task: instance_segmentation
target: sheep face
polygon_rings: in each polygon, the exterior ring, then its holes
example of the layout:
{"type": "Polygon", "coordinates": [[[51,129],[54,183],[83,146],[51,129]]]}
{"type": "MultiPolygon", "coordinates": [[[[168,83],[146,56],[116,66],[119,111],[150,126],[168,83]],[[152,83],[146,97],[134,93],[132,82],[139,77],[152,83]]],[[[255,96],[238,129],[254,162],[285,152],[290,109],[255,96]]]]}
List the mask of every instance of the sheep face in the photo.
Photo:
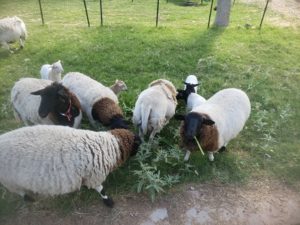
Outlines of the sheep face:
{"type": "Polygon", "coordinates": [[[120,80],[116,80],[115,83],[115,84],[119,90],[124,91],[126,91],[128,89],[127,86],[124,81],[120,80]]]}
{"type": "Polygon", "coordinates": [[[58,61],[52,64],[52,69],[53,73],[58,74],[62,73],[64,71],[60,60],[58,60],[58,61]]]}
{"type": "Polygon", "coordinates": [[[44,118],[49,115],[58,124],[72,126],[74,122],[74,118],[80,114],[79,107],[72,105],[71,95],[69,91],[62,85],[56,82],[55,82],[45,88],[31,93],[31,94],[36,95],[41,95],[41,101],[38,112],[40,117],[44,118]]]}
{"type": "Polygon", "coordinates": [[[193,84],[185,83],[184,81],[185,86],[186,84],[186,89],[184,90],[177,90],[178,93],[176,97],[177,99],[181,99],[185,100],[186,103],[187,101],[188,96],[192,93],[195,93],[195,87],[199,85],[200,84],[193,84]]]}
{"type": "Polygon", "coordinates": [[[177,119],[184,120],[183,124],[183,128],[184,138],[186,141],[193,141],[194,137],[202,136],[200,134],[201,129],[206,125],[212,126],[215,123],[212,120],[204,117],[200,114],[192,112],[184,116],[176,116],[177,119]]]}

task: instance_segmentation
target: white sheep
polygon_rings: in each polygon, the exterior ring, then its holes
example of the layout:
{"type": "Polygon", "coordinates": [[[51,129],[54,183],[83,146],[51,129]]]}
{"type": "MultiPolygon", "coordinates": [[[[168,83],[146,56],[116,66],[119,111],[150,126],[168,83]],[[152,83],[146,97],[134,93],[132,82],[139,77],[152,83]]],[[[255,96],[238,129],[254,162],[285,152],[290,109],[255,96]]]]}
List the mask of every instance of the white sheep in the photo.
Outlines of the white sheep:
{"type": "Polygon", "coordinates": [[[124,81],[120,80],[117,79],[113,85],[111,86],[110,87],[111,90],[117,95],[122,91],[126,91],[128,89],[127,86],[124,81]]]}
{"type": "Polygon", "coordinates": [[[58,61],[52,64],[53,65],[48,64],[44,64],[41,68],[40,72],[41,78],[42,79],[56,81],[58,82],[61,81],[61,75],[63,71],[64,71],[60,60],[58,60],[58,61]]]}
{"type": "MultiPolygon", "coordinates": [[[[10,50],[10,48],[9,43],[13,43],[17,41],[19,41],[21,49],[22,47],[23,49],[27,36],[27,32],[25,24],[19,17],[15,16],[13,17],[8,17],[1,19],[0,20],[0,43],[5,49],[10,50]]],[[[12,52],[14,51],[9,51],[12,52]]]]}
{"type": "Polygon", "coordinates": [[[25,125],[48,124],[55,124],[71,126],[77,128],[80,126],[82,115],[80,104],[76,96],[61,84],[48,80],[44,80],[33,78],[23,78],[15,83],[11,91],[11,100],[15,117],[25,123],[25,125]]]}
{"type": "Polygon", "coordinates": [[[149,141],[153,139],[156,133],[160,132],[160,131],[169,121],[174,114],[177,104],[176,94],[177,94],[176,90],[174,86],[170,81],[164,79],[160,79],[154,81],[150,83],[148,88],[141,92],[135,104],[135,107],[133,111],[133,116],[132,120],[134,124],[139,130],[139,134],[141,138],[149,132],[150,132],[149,141]]]}
{"type": "Polygon", "coordinates": [[[190,93],[187,99],[187,104],[186,108],[188,112],[192,110],[194,108],[198,106],[199,106],[205,102],[206,102],[206,99],[200,95],[196,93],[190,93]]]}
{"type": "Polygon", "coordinates": [[[127,128],[128,126],[123,117],[123,113],[118,103],[118,99],[116,95],[110,88],[105,86],[99,82],[93,79],[88,76],[78,72],[70,72],[65,75],[62,80],[62,84],[68,88],[77,96],[80,102],[82,109],[86,114],[91,124],[95,127],[97,127],[97,122],[99,122],[105,126],[110,126],[111,129],[118,128],[127,128]]]}
{"type": "Polygon", "coordinates": [[[188,160],[191,151],[198,149],[194,137],[196,137],[200,142],[200,146],[202,146],[203,150],[208,151],[209,158],[212,162],[214,158],[213,153],[219,150],[224,150],[229,141],[237,136],[244,126],[250,114],[251,108],[249,99],[246,93],[239,89],[233,88],[228,88],[220,91],[215,94],[205,102],[196,108],[193,108],[191,112],[184,116],[176,115],[176,118],[184,121],[181,126],[180,132],[181,138],[181,146],[187,150],[185,160],[188,160]]]}
{"type": "Polygon", "coordinates": [[[112,207],[113,203],[112,199],[105,195],[102,185],[109,173],[125,162],[128,157],[136,153],[141,142],[140,138],[128,130],[122,129],[116,129],[109,132],[97,132],[86,130],[81,130],[63,126],[45,125],[36,125],[38,126],[25,127],[5,133],[0,136],[0,183],[10,191],[18,194],[24,197],[30,197],[35,194],[42,196],[56,196],[76,191],[80,189],[82,185],[94,189],[99,192],[105,204],[112,207]]]}
{"type": "Polygon", "coordinates": [[[187,86],[188,85],[192,85],[194,89],[194,93],[197,93],[197,86],[199,85],[197,77],[194,75],[189,75],[185,78],[187,79],[184,81],[184,90],[186,90],[187,86]]]}

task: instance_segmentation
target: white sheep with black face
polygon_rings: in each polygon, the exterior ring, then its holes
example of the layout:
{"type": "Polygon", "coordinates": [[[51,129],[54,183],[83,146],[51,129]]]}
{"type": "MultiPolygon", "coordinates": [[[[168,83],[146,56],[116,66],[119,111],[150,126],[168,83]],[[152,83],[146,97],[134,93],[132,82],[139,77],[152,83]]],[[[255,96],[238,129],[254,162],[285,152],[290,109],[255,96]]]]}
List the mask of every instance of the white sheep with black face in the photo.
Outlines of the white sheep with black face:
{"type": "Polygon", "coordinates": [[[23,78],[15,83],[11,91],[11,100],[14,111],[15,117],[25,123],[25,125],[48,124],[64,125],[77,128],[80,126],[82,115],[80,104],[76,96],[61,84],[48,80],[44,80],[33,78],[23,78]]]}
{"type": "Polygon", "coordinates": [[[188,160],[191,151],[194,151],[198,148],[194,139],[195,137],[199,140],[203,150],[208,151],[210,161],[214,159],[213,153],[219,150],[224,150],[229,141],[236,137],[243,128],[250,115],[251,107],[250,101],[246,93],[240,89],[232,88],[227,88],[216,93],[205,102],[199,106],[194,108],[186,115],[176,115],[176,118],[183,120],[180,131],[181,139],[181,146],[187,151],[185,160],[188,160]]]}
{"type": "Polygon", "coordinates": [[[128,128],[127,122],[124,119],[122,110],[119,105],[117,96],[110,88],[105,86],[99,82],[93,79],[88,76],[78,72],[69,72],[64,76],[62,80],[62,84],[68,88],[77,96],[80,102],[82,109],[86,114],[91,124],[96,128],[98,122],[113,129],[116,128],[128,128]]]}
{"type": "Polygon", "coordinates": [[[150,83],[148,88],[141,92],[135,104],[133,112],[133,116],[132,121],[137,128],[138,126],[140,138],[150,132],[149,140],[153,139],[156,133],[160,132],[160,131],[169,121],[174,115],[177,104],[176,93],[177,95],[176,89],[173,84],[169,81],[164,79],[160,79],[154,81],[150,83]]]}
{"type": "Polygon", "coordinates": [[[4,49],[10,50],[10,48],[9,43],[13,43],[19,41],[21,49],[22,47],[23,49],[27,36],[27,32],[25,24],[19,17],[15,16],[13,17],[8,17],[1,19],[0,20],[0,45],[2,45],[4,49]]]}
{"type": "Polygon", "coordinates": [[[98,132],[76,129],[64,126],[44,125],[36,125],[38,126],[25,127],[5,133],[0,136],[0,183],[10,191],[18,194],[24,197],[34,197],[34,195],[47,196],[56,196],[80,190],[81,186],[85,186],[96,190],[101,196],[106,205],[112,207],[113,203],[112,199],[105,195],[102,185],[109,173],[125,162],[128,158],[136,153],[141,142],[140,138],[127,129],[117,129],[107,132],[98,132]]]}
{"type": "Polygon", "coordinates": [[[63,71],[64,71],[60,60],[58,60],[58,61],[50,65],[51,64],[45,64],[42,66],[40,71],[41,79],[56,81],[58,82],[61,81],[61,76],[63,71]]]}

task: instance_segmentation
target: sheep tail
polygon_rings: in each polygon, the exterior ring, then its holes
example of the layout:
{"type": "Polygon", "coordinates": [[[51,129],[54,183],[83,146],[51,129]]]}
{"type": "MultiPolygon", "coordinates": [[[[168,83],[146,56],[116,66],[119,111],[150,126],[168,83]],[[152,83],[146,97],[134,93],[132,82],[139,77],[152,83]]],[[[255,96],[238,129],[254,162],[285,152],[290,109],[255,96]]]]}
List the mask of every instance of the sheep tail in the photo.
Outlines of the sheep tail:
{"type": "Polygon", "coordinates": [[[147,133],[148,127],[148,123],[151,110],[151,107],[147,106],[149,105],[142,104],[141,110],[142,114],[141,112],[142,116],[142,122],[141,126],[143,134],[146,135],[147,133]]]}

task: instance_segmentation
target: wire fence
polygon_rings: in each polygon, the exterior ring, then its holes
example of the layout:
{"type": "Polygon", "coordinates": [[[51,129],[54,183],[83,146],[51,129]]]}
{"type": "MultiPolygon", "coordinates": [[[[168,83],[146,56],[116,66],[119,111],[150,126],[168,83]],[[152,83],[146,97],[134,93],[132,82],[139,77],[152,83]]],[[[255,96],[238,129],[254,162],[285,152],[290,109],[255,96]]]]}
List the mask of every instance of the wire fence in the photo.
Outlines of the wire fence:
{"type": "MultiPolygon", "coordinates": [[[[19,7],[15,15],[21,15],[28,18],[33,23],[39,22],[41,24],[45,24],[49,26],[85,26],[136,25],[140,24],[152,26],[177,26],[178,19],[183,26],[193,24],[196,26],[205,26],[210,27],[214,20],[216,13],[213,9],[217,5],[217,0],[196,0],[192,1],[164,0],[74,0],[66,0],[62,1],[56,0],[31,0],[21,1],[11,0],[4,3],[1,7],[4,13],[0,9],[1,15],[5,13],[5,7],[9,7],[9,5],[20,4],[24,7],[19,7]],[[28,7],[33,8],[28,11],[28,7]],[[180,11],[177,7],[181,7],[180,11]]],[[[237,0],[233,0],[230,19],[230,23],[239,24],[262,24],[262,20],[263,10],[266,5],[266,1],[260,1],[259,8],[249,5],[248,11],[243,7],[239,7],[242,3],[237,0]],[[237,16],[242,14],[235,14],[235,10],[244,10],[243,17],[237,16]]]]}

